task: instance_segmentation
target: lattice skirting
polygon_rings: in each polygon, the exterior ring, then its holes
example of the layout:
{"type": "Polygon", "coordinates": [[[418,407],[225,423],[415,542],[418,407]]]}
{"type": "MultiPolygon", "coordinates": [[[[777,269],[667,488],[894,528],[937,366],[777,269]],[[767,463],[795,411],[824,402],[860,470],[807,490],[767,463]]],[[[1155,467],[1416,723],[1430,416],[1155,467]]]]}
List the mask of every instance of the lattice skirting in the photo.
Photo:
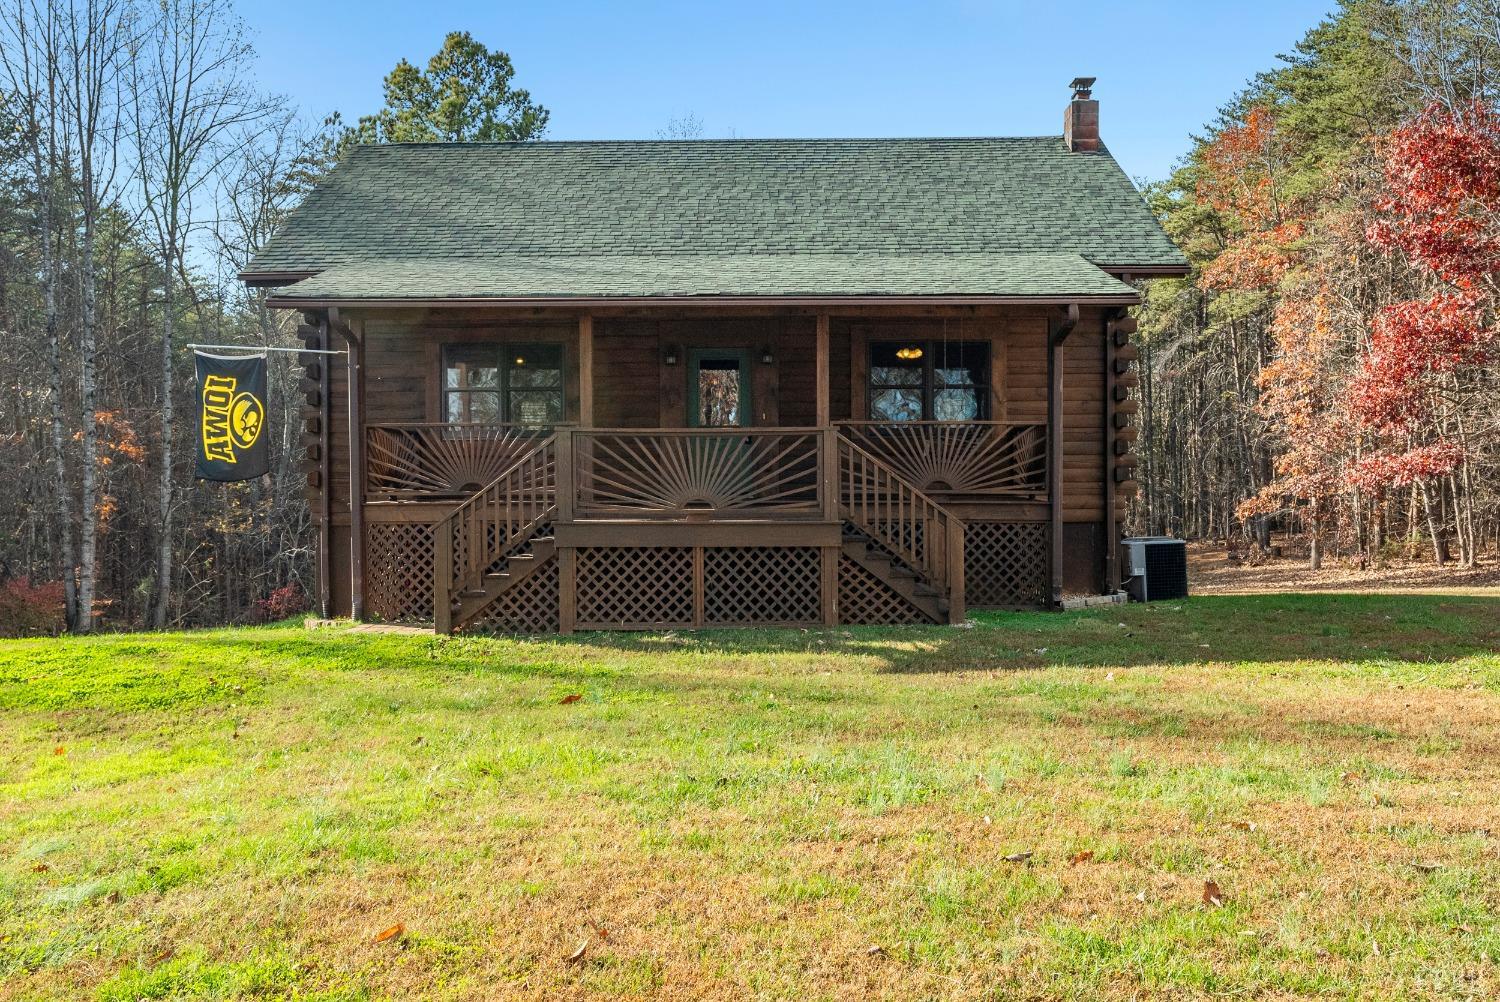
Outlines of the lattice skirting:
{"type": "Polygon", "coordinates": [[[694,617],[694,586],[693,551],[691,547],[585,547],[577,549],[576,570],[576,624],[579,629],[639,629],[691,627],[694,617]]]}
{"type": "Polygon", "coordinates": [[[365,558],[365,590],[367,615],[388,622],[433,622],[433,579],[434,567],[433,524],[376,522],[367,525],[365,558]]]}
{"type": "Polygon", "coordinates": [[[703,617],[706,625],[806,625],[821,623],[820,580],[821,555],[817,547],[758,547],[724,548],[710,547],[704,549],[704,594],[703,617]]]}
{"type": "Polygon", "coordinates": [[[1046,604],[1048,596],[1048,527],[1047,523],[977,522],[967,522],[965,545],[965,579],[966,601],[970,607],[985,608],[1041,607],[1046,604]]]}
{"type": "Polygon", "coordinates": [[[839,622],[848,625],[896,625],[931,622],[927,616],[878,578],[852,559],[841,554],[839,559],[838,586],[839,593],[838,604],[839,622]]]}
{"type": "Polygon", "coordinates": [[[524,580],[502,593],[465,628],[465,633],[556,633],[560,628],[559,617],[560,573],[558,557],[554,556],[524,580]]]}

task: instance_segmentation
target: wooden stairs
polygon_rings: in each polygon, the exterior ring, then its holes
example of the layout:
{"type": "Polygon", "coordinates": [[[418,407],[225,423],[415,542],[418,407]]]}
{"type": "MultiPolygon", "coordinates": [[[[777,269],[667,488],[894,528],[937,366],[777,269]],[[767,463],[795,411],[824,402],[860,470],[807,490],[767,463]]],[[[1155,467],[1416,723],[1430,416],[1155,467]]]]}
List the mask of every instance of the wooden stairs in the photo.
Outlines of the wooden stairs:
{"type": "Polygon", "coordinates": [[[842,545],[842,553],[899,595],[934,623],[946,623],[950,605],[949,600],[932,585],[903,563],[895,559],[880,545],[863,534],[853,535],[846,532],[842,545]]]}
{"type": "Polygon", "coordinates": [[[510,589],[522,583],[547,564],[556,554],[555,540],[549,536],[532,538],[530,552],[512,554],[504,559],[503,570],[485,573],[480,580],[452,593],[450,601],[451,629],[455,631],[463,629],[476,619],[497,599],[510,589]]]}

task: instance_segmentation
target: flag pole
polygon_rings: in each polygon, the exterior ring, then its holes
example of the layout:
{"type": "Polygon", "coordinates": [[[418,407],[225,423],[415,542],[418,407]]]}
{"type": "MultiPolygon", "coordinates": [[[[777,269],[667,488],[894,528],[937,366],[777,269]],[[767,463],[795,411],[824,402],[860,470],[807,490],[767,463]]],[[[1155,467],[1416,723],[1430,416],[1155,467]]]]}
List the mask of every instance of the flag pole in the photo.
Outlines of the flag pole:
{"type": "Polygon", "coordinates": [[[348,351],[299,348],[234,345],[199,344],[190,343],[185,346],[192,350],[201,349],[228,350],[257,353],[266,352],[281,352],[301,354],[336,355],[345,355],[348,351]]]}

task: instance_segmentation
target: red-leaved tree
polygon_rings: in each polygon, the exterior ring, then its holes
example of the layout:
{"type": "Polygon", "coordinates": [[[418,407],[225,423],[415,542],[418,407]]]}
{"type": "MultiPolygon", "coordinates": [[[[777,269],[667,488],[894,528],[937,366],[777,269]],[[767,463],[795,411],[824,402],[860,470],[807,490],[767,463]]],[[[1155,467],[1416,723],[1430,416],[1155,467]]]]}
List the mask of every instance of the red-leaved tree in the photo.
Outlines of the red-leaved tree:
{"type": "Polygon", "coordinates": [[[1376,204],[1381,216],[1366,234],[1375,246],[1402,255],[1425,276],[1426,296],[1388,305],[1378,313],[1351,387],[1352,416],[1373,436],[1377,447],[1349,470],[1349,484],[1368,491],[1409,485],[1420,489],[1438,561],[1446,558],[1446,543],[1437,512],[1450,500],[1462,563],[1474,561],[1473,473],[1468,462],[1494,428],[1474,425],[1495,391],[1497,279],[1500,275],[1500,117],[1478,100],[1456,110],[1436,104],[1384,139],[1383,176],[1387,194],[1376,204]]]}

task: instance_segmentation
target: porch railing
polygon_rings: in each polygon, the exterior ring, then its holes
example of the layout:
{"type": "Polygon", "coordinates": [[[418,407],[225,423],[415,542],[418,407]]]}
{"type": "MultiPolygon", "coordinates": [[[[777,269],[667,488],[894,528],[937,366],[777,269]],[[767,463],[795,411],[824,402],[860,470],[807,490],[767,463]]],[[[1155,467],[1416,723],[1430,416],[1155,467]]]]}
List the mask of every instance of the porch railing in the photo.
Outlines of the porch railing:
{"type": "Polygon", "coordinates": [[[910,482],[929,494],[980,496],[1028,499],[1044,497],[1047,489],[1046,425],[1011,422],[889,422],[851,421],[838,424],[850,440],[878,458],[910,482]]]}
{"type": "Polygon", "coordinates": [[[837,485],[840,515],[932,584],[950,603],[950,615],[960,623],[964,613],[964,523],[908,481],[896,469],[844,433],[838,435],[837,485]]]}
{"type": "Polygon", "coordinates": [[[372,498],[407,499],[425,498],[444,499],[466,497],[487,484],[553,431],[549,429],[505,424],[383,423],[366,426],[366,496],[372,498]]]}
{"type": "Polygon", "coordinates": [[[816,519],[824,513],[824,485],[820,482],[826,436],[817,429],[725,428],[721,429],[577,430],[572,433],[574,499],[573,512],[575,518],[739,518],[816,519]]]}

